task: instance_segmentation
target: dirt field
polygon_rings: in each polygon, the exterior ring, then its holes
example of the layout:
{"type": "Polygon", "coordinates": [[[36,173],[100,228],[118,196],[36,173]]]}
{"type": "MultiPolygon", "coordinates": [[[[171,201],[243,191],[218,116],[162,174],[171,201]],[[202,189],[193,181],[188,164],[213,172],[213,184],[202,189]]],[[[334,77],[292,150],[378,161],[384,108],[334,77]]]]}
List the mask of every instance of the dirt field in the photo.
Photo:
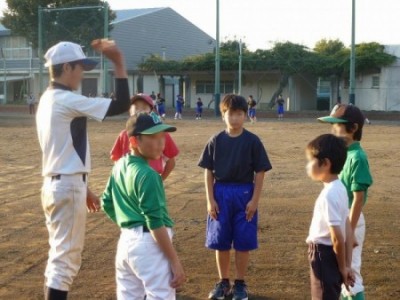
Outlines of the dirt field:
{"type": "MultiPolygon", "coordinates": [[[[305,240],[311,219],[314,201],[321,188],[321,184],[310,180],[305,174],[304,148],[307,142],[314,137],[330,130],[329,125],[319,124],[311,119],[292,119],[287,121],[263,120],[254,125],[247,124],[247,128],[260,136],[266,147],[274,169],[266,175],[259,211],[260,215],[259,232],[260,249],[252,253],[248,281],[251,299],[309,299],[309,273],[307,261],[305,240]]],[[[41,157],[38,146],[33,118],[1,115],[0,120],[0,263],[0,299],[43,299],[43,274],[48,252],[47,234],[40,202],[41,172],[41,157]]],[[[399,237],[400,191],[399,177],[400,163],[400,122],[387,122],[379,121],[366,126],[362,143],[369,156],[374,182],[365,211],[367,223],[367,233],[363,261],[363,271],[366,287],[366,294],[369,299],[400,299],[400,241],[399,237]]],[[[202,170],[196,166],[200,154],[209,136],[223,128],[223,123],[218,120],[196,120],[172,121],[179,129],[173,136],[181,150],[176,169],[165,184],[168,198],[170,212],[176,223],[175,245],[183,262],[188,278],[187,282],[178,295],[178,299],[205,299],[217,276],[213,253],[204,248],[205,222],[206,212],[202,170]]],[[[86,242],[81,270],[73,285],[69,299],[115,299],[114,258],[119,231],[117,227],[101,213],[88,216],[86,242]]],[[[116,136],[124,125],[124,119],[112,119],[103,123],[89,122],[89,131],[93,167],[90,183],[91,190],[101,194],[112,165],[108,153],[116,136]]]]}

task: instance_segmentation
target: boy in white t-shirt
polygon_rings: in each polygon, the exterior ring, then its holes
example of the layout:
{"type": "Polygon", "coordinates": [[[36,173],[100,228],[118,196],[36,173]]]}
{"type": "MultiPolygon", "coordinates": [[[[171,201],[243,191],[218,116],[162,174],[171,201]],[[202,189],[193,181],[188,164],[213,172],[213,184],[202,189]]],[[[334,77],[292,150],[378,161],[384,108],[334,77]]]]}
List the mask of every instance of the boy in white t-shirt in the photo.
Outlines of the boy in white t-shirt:
{"type": "Polygon", "coordinates": [[[347,152],[345,141],[330,134],[325,134],[316,138],[309,143],[306,149],[306,154],[308,162],[306,167],[308,176],[314,180],[323,182],[324,187],[317,199],[315,203],[314,211],[308,237],[306,241],[309,245],[309,260],[310,264],[311,294],[313,300],[317,299],[326,300],[330,299],[335,300],[339,299],[341,290],[341,285],[343,282],[348,289],[354,282],[354,277],[351,267],[351,256],[353,243],[353,239],[350,228],[348,216],[349,212],[348,205],[348,198],[346,189],[338,177],[343,167],[346,160],[347,152]]]}

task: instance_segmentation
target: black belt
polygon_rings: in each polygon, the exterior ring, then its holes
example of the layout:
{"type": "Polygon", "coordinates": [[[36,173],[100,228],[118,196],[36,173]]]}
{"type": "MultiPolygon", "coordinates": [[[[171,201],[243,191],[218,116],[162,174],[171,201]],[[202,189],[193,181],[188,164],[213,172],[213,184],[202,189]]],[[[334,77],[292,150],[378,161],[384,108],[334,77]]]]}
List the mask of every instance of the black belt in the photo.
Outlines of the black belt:
{"type": "MultiPolygon", "coordinates": [[[[56,180],[60,180],[62,175],[60,174],[56,175],[55,175],[51,177],[52,182],[53,181],[56,180]]],[[[83,182],[86,182],[87,174],[82,174],[82,178],[83,182]]]]}

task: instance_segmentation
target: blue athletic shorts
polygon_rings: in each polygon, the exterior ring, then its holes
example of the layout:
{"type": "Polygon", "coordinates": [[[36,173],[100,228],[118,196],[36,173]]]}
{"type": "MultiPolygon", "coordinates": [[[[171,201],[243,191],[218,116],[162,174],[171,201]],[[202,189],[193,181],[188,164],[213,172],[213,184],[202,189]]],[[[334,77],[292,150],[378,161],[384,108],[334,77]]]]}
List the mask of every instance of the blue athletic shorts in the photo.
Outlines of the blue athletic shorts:
{"type": "Polygon", "coordinates": [[[214,188],[214,196],[219,208],[219,213],[216,220],[212,220],[209,215],[207,220],[206,241],[206,247],[211,249],[224,251],[233,248],[239,251],[250,251],[258,248],[257,233],[257,222],[258,218],[257,211],[249,223],[246,219],[246,206],[253,196],[254,184],[235,184],[215,183],[214,188]]]}
{"type": "Polygon", "coordinates": [[[278,106],[278,114],[284,114],[284,107],[282,106],[278,106]]]}
{"type": "Polygon", "coordinates": [[[254,108],[249,108],[248,111],[248,115],[250,118],[254,118],[256,115],[256,109],[254,108]]]}
{"type": "Polygon", "coordinates": [[[161,116],[165,114],[165,106],[163,105],[158,105],[158,111],[161,116]]]}

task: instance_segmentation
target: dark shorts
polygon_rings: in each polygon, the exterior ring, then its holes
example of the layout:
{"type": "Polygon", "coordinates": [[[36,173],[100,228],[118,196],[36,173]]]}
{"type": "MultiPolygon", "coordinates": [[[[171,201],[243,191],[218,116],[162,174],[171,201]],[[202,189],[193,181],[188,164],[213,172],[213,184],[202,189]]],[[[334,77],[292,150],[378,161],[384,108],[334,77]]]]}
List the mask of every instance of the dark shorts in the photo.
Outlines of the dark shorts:
{"type": "Polygon", "coordinates": [[[284,107],[279,105],[278,106],[278,114],[284,114],[284,107]]]}
{"type": "Polygon", "coordinates": [[[256,109],[254,108],[249,108],[248,111],[248,115],[250,118],[254,118],[256,115],[256,109]]]}
{"type": "Polygon", "coordinates": [[[246,206],[253,196],[254,184],[233,184],[215,183],[214,188],[214,196],[219,208],[219,212],[217,220],[212,220],[209,215],[207,220],[206,243],[206,247],[211,249],[224,251],[233,248],[239,251],[250,251],[258,248],[257,233],[257,222],[258,218],[257,211],[250,223],[246,219],[246,206]]]}
{"type": "Polygon", "coordinates": [[[311,295],[313,300],[338,300],[340,297],[342,278],[339,270],[335,253],[332,246],[328,246],[320,244],[309,244],[308,256],[310,264],[311,295]]]}

